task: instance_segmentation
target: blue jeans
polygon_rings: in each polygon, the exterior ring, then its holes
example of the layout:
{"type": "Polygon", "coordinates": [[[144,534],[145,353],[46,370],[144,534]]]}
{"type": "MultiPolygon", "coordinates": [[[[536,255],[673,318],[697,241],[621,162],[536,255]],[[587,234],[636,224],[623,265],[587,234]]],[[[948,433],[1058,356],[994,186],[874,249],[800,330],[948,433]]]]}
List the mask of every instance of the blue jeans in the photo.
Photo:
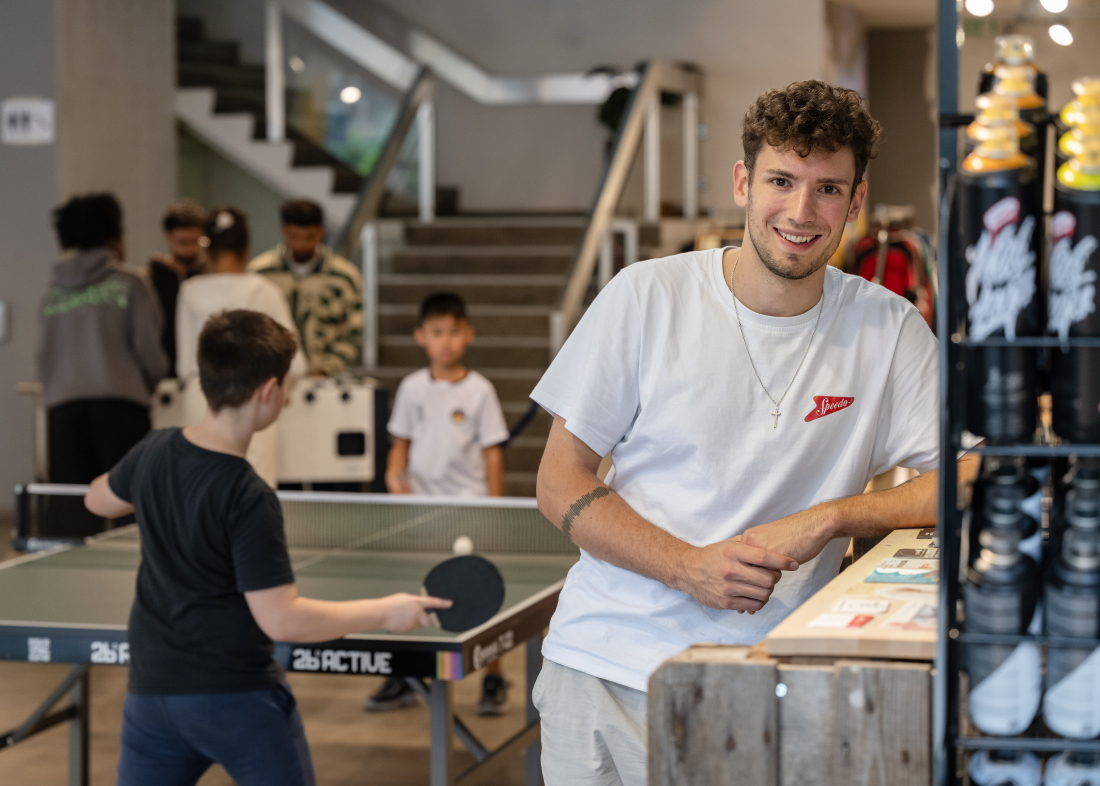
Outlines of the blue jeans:
{"type": "Polygon", "coordinates": [[[285,684],[271,689],[238,693],[166,695],[126,695],[117,786],[193,786],[213,763],[219,763],[239,786],[315,786],[313,767],[300,715],[289,686],[285,684]]]}

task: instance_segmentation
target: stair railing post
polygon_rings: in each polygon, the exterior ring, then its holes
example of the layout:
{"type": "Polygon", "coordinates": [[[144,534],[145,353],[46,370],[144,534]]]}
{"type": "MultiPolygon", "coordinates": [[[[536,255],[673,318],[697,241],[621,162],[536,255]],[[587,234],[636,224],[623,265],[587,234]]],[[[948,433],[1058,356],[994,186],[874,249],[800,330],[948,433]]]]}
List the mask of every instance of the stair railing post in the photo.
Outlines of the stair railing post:
{"type": "Polygon", "coordinates": [[[378,236],[376,223],[368,222],[363,225],[360,235],[360,240],[363,292],[363,330],[362,363],[365,367],[372,369],[378,367],[379,341],[378,272],[378,236]]]}
{"type": "Polygon", "coordinates": [[[624,218],[618,218],[611,221],[610,226],[610,231],[621,233],[624,239],[624,255],[623,268],[627,267],[639,261],[639,238],[637,221],[624,218]]]}
{"type": "Polygon", "coordinates": [[[419,142],[419,217],[422,222],[432,222],[435,216],[435,150],[434,127],[434,101],[430,100],[422,103],[418,109],[417,115],[419,142]]]}
{"type": "Polygon", "coordinates": [[[553,360],[564,344],[566,337],[564,313],[560,310],[556,309],[550,312],[549,318],[550,360],[553,360]]]}
{"type": "Polygon", "coordinates": [[[683,95],[682,105],[683,121],[683,198],[682,213],[685,218],[695,219],[698,215],[698,191],[699,185],[698,162],[698,95],[693,92],[688,92],[683,95]]]}
{"type": "Polygon", "coordinates": [[[597,269],[597,285],[598,291],[601,291],[610,281],[614,274],[613,232],[613,228],[609,225],[605,230],[602,237],[597,269]]]}
{"type": "Polygon", "coordinates": [[[660,92],[658,88],[649,98],[645,110],[644,143],[644,201],[643,214],[646,222],[658,222],[660,215],[660,92]]]}
{"type": "Polygon", "coordinates": [[[282,11],[278,0],[268,0],[265,9],[265,87],[266,137],[268,142],[275,143],[285,141],[285,87],[282,20],[282,11]]]}

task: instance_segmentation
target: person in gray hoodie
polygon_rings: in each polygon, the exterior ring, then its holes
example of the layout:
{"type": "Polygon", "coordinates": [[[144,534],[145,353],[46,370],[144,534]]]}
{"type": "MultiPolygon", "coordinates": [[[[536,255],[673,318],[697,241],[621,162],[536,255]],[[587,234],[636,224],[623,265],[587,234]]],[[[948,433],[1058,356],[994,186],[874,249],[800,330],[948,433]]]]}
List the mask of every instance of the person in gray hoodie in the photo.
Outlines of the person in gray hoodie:
{"type": "MultiPolygon", "coordinates": [[[[168,359],[161,342],[163,316],[155,295],[145,279],[123,267],[122,212],[118,202],[112,194],[94,194],[72,198],[54,212],[54,225],[65,256],[53,266],[50,286],[41,304],[37,363],[48,413],[50,482],[58,483],[87,483],[112,467],[150,430],[149,401],[156,384],[168,373],[168,359]]],[[[66,525],[73,530],[96,529],[101,523],[70,521],[66,525]]],[[[74,531],[59,534],[79,537],[90,532],[74,531]]]]}

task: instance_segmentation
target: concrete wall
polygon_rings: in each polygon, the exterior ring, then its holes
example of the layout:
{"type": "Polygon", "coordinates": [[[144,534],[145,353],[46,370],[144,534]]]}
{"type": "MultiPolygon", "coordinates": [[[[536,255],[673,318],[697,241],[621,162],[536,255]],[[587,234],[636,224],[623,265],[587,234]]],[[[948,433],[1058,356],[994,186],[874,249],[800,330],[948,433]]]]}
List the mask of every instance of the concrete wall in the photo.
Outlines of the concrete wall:
{"type": "MultiPolygon", "coordinates": [[[[13,485],[33,480],[33,409],[30,399],[16,394],[17,382],[35,380],[34,353],[37,331],[37,305],[46,287],[50,264],[57,254],[50,218],[56,199],[56,145],[25,147],[0,145],[0,167],[6,187],[0,190],[0,302],[8,303],[10,338],[0,346],[0,511],[11,511],[13,485]]],[[[0,4],[0,100],[18,96],[54,98],[53,4],[44,0],[6,0],[0,4]]]]}
{"type": "Polygon", "coordinates": [[[248,215],[253,255],[274,246],[280,239],[279,207],[284,200],[281,196],[198,139],[180,125],[178,131],[178,179],[179,195],[194,199],[209,209],[234,204],[248,215]]]}
{"type": "Polygon", "coordinates": [[[871,112],[884,127],[880,156],[869,167],[869,204],[913,205],[917,211],[917,224],[931,231],[935,226],[936,150],[936,128],[931,114],[934,98],[927,90],[926,76],[929,59],[934,57],[928,29],[870,30],[868,61],[869,84],[868,97],[871,112]]]}
{"type": "Polygon", "coordinates": [[[144,264],[151,251],[163,248],[159,220],[176,193],[174,96],[175,80],[175,9],[173,0],[54,0],[58,135],[58,198],[63,200],[74,194],[107,190],[114,192],[123,204],[128,264],[144,264]]]}

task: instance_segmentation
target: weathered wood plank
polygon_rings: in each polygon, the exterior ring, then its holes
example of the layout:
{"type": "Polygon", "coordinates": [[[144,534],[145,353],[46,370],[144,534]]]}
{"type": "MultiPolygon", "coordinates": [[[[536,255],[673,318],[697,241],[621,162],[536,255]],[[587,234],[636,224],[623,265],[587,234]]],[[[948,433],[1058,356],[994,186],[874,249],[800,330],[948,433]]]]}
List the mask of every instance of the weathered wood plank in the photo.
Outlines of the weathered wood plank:
{"type": "Polygon", "coordinates": [[[776,695],[777,665],[773,660],[749,660],[747,647],[694,647],[665,662],[650,678],[648,698],[649,729],[648,780],[650,786],[777,786],[778,712],[776,695]]]}
{"type": "Polygon", "coordinates": [[[931,686],[930,667],[926,664],[841,661],[836,664],[834,698],[834,739],[831,759],[833,783],[848,786],[928,786],[931,782],[931,686]]]}
{"type": "Polygon", "coordinates": [[[778,665],[779,759],[779,786],[833,786],[830,756],[833,748],[834,667],[830,665],[778,665]]]}

